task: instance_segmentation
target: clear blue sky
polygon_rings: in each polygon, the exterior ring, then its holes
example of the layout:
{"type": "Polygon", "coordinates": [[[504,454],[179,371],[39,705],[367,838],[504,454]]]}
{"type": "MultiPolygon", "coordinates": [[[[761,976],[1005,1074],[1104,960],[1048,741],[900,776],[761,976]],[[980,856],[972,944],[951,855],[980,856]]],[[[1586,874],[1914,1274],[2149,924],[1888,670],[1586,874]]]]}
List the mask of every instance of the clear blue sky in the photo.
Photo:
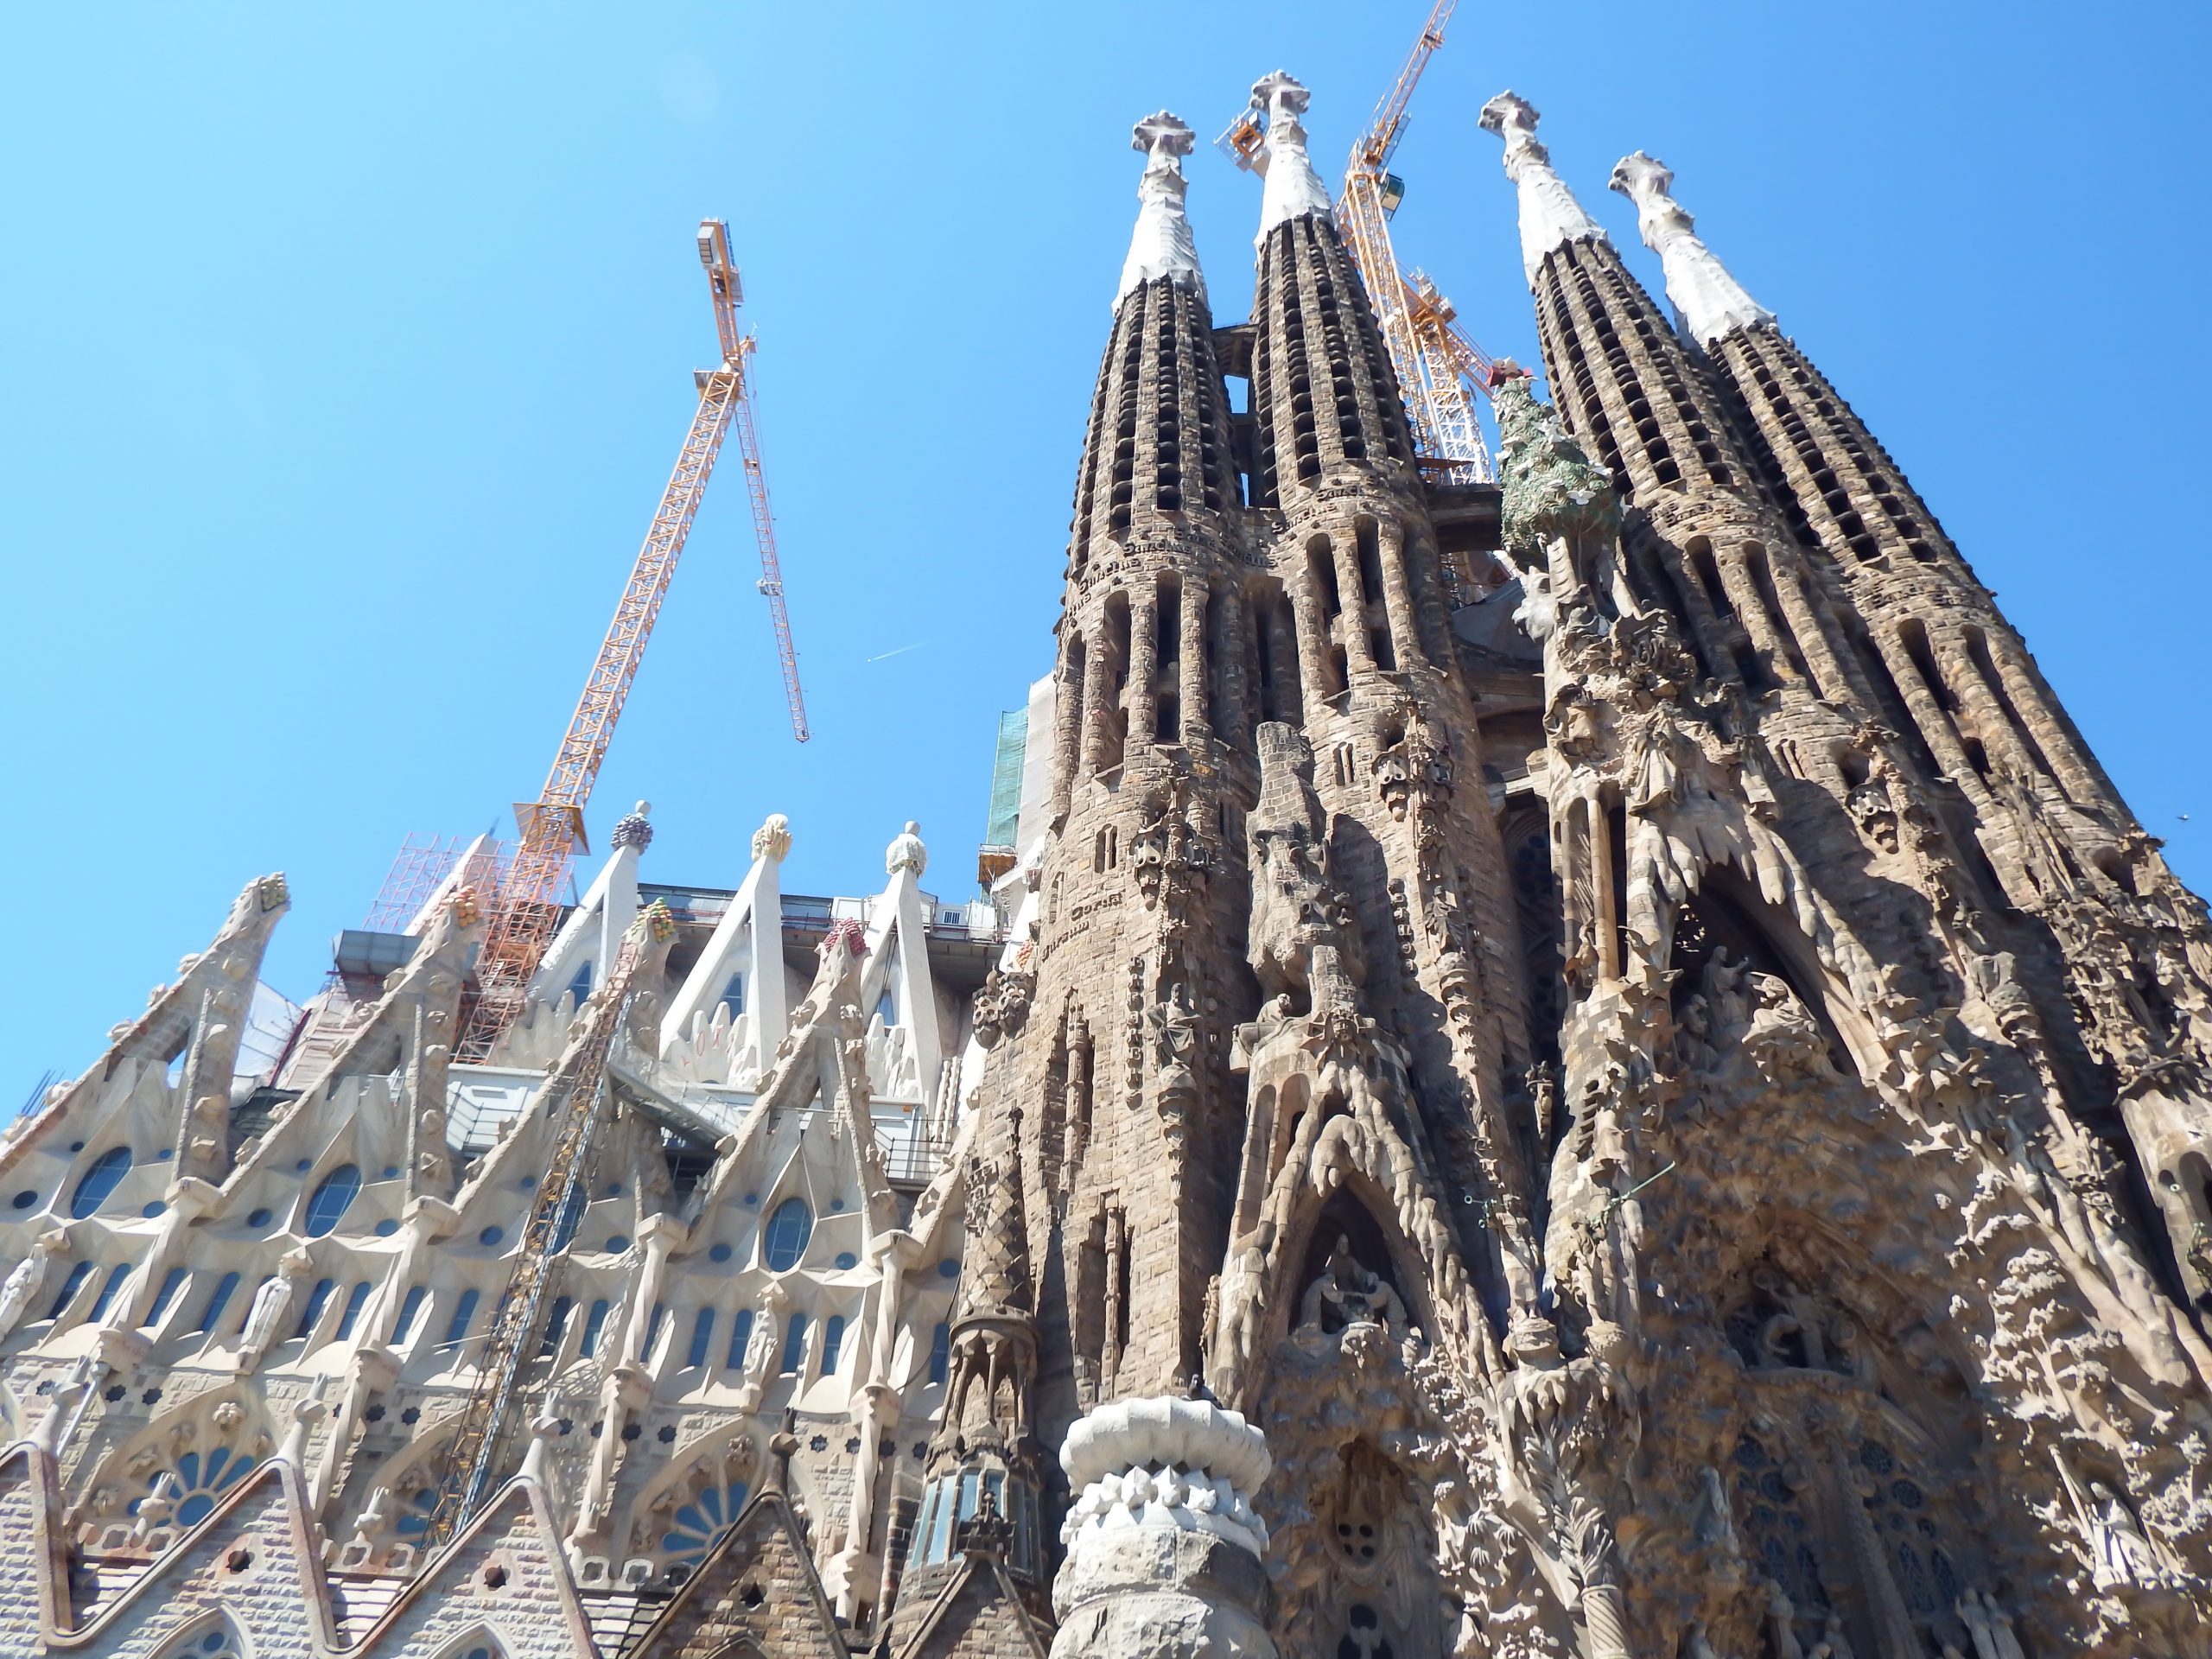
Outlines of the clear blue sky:
{"type": "MultiPolygon", "coordinates": [[[[485,828],[536,791],[683,429],[714,334],[690,238],[702,214],[728,218],[757,330],[763,435],[816,739],[800,748],[785,728],[739,478],[726,471],[702,512],[590,812],[594,842],[634,797],[657,804],[650,877],[734,883],[764,813],[792,818],[791,891],[871,890],[901,820],[921,820],[939,893],[964,896],[982,825],[994,720],[1048,664],[1074,462],[1135,204],[1131,121],[1165,105],[1211,137],[1278,66],[1313,85],[1315,154],[1339,157],[1411,45],[1423,3],[764,6],[747,4],[33,7],[10,22],[0,276],[10,341],[0,394],[0,670],[15,716],[0,838],[14,912],[0,973],[0,1112],[51,1067],[73,1073],[214,928],[248,877],[283,868],[296,895],[266,976],[296,998],[317,986],[332,934],[361,920],[404,835],[485,828]]],[[[1437,277],[1491,352],[1536,355],[1497,143],[1474,125],[1480,102],[1509,85],[1538,104],[1558,165],[1656,288],[1628,204],[1603,188],[1612,162],[1638,146],[1668,161],[1710,242],[1865,411],[2002,601],[2141,817],[2199,885],[2212,880],[2212,710],[2202,686],[2207,412],[2205,7],[2140,3],[1490,4],[1468,0],[1417,99],[1398,247],[1437,277]]],[[[1219,321],[1245,315],[1256,184],[1202,149],[1190,196],[1219,321]]]]}

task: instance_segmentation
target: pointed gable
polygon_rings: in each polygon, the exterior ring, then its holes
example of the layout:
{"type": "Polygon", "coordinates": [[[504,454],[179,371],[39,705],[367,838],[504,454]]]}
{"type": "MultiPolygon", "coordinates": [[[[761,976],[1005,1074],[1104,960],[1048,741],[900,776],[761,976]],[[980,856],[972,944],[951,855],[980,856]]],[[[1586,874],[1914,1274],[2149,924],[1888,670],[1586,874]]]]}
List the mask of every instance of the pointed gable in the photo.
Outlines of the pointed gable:
{"type": "Polygon", "coordinates": [[[969,1556],[957,1573],[946,1584],[898,1652],[895,1659],[1046,1659],[1050,1640],[1029,1613],[1003,1567],[993,1557],[978,1554],[969,1556]]]}
{"type": "Polygon", "coordinates": [[[0,1654],[28,1653],[36,1650],[41,1627],[67,1624],[67,1554],[55,1533],[60,1510],[50,1459],[31,1444],[20,1441],[0,1454],[0,1583],[9,1587],[0,1597],[0,1654]]]}
{"type": "Polygon", "coordinates": [[[125,1643],[139,1651],[157,1651],[171,1638],[220,1610],[258,1652],[305,1652],[334,1646],[334,1633],[298,1472],[288,1462],[273,1459],[229,1494],[207,1517],[124,1588],[111,1605],[94,1612],[72,1646],[99,1653],[125,1643]]]}
{"type": "Polygon", "coordinates": [[[532,1478],[510,1480],[506,1487],[405,1590],[361,1642],[364,1656],[441,1656],[454,1649],[467,1653],[465,1638],[479,1631],[492,1636],[509,1659],[595,1659],[588,1620],[561,1554],[560,1529],[543,1491],[532,1478]]]}
{"type": "Polygon", "coordinates": [[[772,1489],[760,1493],[642,1638],[632,1659],[709,1659],[737,1643],[749,1641],[775,1659],[848,1659],[849,1649],[836,1623],[796,1516],[783,1492],[772,1489]]]}

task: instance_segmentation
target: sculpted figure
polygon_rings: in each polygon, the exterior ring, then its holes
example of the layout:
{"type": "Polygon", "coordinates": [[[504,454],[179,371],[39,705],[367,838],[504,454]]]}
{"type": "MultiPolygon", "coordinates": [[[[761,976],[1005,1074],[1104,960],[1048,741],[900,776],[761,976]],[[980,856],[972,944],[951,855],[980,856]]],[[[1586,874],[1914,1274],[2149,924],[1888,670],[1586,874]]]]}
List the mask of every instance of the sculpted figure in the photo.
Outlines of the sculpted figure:
{"type": "Polygon", "coordinates": [[[295,1301],[299,1284],[311,1267],[305,1250],[296,1249],[281,1259],[277,1274],[257,1290],[243,1329],[238,1364],[241,1371],[257,1369],[270,1351],[278,1342],[295,1301]]]}
{"type": "Polygon", "coordinates": [[[0,1281],[0,1338],[12,1332],[41,1290],[52,1258],[68,1247],[67,1232],[57,1228],[42,1234],[35,1241],[30,1253],[10,1272],[4,1281],[0,1281]]]}
{"type": "Polygon", "coordinates": [[[1332,1334],[1356,1324],[1366,1323],[1402,1328],[1408,1323],[1403,1303],[1393,1288],[1378,1275],[1363,1268],[1354,1255],[1347,1237],[1340,1233],[1323,1271],[1306,1292],[1300,1306],[1300,1326],[1316,1328],[1332,1334]]]}
{"type": "Polygon", "coordinates": [[[1743,1044],[1763,1071],[1773,1080],[1829,1075],[1833,1069],[1827,1057],[1826,1044],[1817,1022],[1786,982],[1775,974],[1752,973],[1749,977],[1757,1001],[1743,1044]]]}
{"type": "Polygon", "coordinates": [[[2094,1580],[2099,1589],[2168,1587],[2173,1581],[2126,1502],[2102,1482],[2091,1481],[2087,1488],[2092,1508],[2091,1536],[2095,1560],[2094,1580]]]}
{"type": "Polygon", "coordinates": [[[1746,964],[1731,960],[1726,946],[1716,945],[1703,971],[1701,989],[1710,1011],[1713,1029],[1726,1033],[1749,1022],[1751,1006],[1745,987],[1746,964]]]}
{"type": "Polygon", "coordinates": [[[1313,1011],[1353,1002],[1358,962],[1344,905],[1329,874],[1328,824],[1310,780],[1311,752],[1302,735],[1287,725],[1270,721],[1259,728],[1262,785],[1259,802],[1248,818],[1252,884],[1249,957],[1268,997],[1309,989],[1313,1011]]]}

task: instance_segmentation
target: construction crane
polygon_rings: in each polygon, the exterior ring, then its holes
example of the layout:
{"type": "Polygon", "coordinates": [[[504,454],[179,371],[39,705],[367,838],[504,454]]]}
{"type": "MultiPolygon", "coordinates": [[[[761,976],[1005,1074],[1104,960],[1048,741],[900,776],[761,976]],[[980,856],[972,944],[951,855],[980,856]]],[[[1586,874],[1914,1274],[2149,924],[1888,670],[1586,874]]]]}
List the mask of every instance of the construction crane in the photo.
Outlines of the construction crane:
{"type": "MultiPolygon", "coordinates": [[[[1408,123],[1410,99],[1431,57],[1440,47],[1458,0],[1436,0],[1410,57],[1352,149],[1337,211],[1339,226],[1362,275],[1400,383],[1420,463],[1427,473],[1448,484],[1490,481],[1494,474],[1475,414],[1475,397],[1489,396],[1491,359],[1456,326],[1453,307],[1423,273],[1404,273],[1392,248],[1388,223],[1405,194],[1403,181],[1388,168],[1408,123]]],[[[1264,139],[1256,105],[1238,117],[1216,143],[1238,166],[1253,170],[1264,139]]]]}
{"type": "Polygon", "coordinates": [[[544,1173],[539,1181],[507,1285],[495,1306],[470,1394],[458,1415],[456,1432],[443,1457],[447,1473],[423,1539],[429,1548],[442,1543],[484,1505],[504,1459],[525,1370],[539,1355],[557,1257],[581,1213],[591,1152],[608,1109],[607,1057],[630,1011],[632,983],[649,937],[674,925],[666,909],[656,903],[625,935],[612,972],[587,1005],[564,1052],[537,1097],[552,1135],[544,1173]]]}
{"type": "Polygon", "coordinates": [[[802,742],[810,736],[790,628],[754,417],[748,365],[757,342],[737,324],[742,292],[739,272],[730,258],[726,224],[709,219],[699,226],[696,249],[708,275],[721,359],[719,368],[695,372],[699,404],[567,731],[537,801],[515,804],[519,839],[500,880],[476,965],[478,994],[456,1053],[462,1061],[482,1061],[521,1009],[529,983],[554,933],[574,855],[586,849],[583,812],[723,442],[734,426],[748,488],[762,571],[757,588],[768,601],[794,736],[802,742]]]}

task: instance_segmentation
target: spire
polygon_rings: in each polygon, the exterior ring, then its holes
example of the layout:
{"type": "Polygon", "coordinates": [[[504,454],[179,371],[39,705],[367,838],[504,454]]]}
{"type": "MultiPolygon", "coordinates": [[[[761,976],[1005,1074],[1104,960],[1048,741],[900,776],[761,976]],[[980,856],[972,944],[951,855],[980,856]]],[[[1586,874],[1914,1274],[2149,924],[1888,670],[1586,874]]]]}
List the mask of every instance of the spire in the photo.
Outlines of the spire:
{"type": "Polygon", "coordinates": [[[1139,187],[1140,212],[1115,299],[1116,307],[1134,289],[1148,282],[1166,278],[1205,301],[1205,292],[1192,232],[1184,208],[1187,187],[1180,158],[1191,153],[1194,143],[1193,130],[1174,115],[1163,110],[1138,122],[1133,130],[1132,148],[1146,153],[1147,160],[1139,187]]]}
{"type": "Polygon", "coordinates": [[[1611,175],[1611,188],[1636,202],[1642,240],[1662,257],[1667,294],[1676,308],[1684,331],[1702,346],[1709,346],[1735,330],[1775,321],[1774,315],[1758,305],[1694,232],[1694,219],[1669,194],[1675,175],[1664,164],[1640,150],[1619,161],[1611,175]]]}
{"type": "Polygon", "coordinates": [[[1505,143],[1504,171],[1517,187],[1519,222],[1525,276],[1533,289],[1545,257],[1556,248],[1579,239],[1609,243],[1605,232],[1586,211],[1551,167],[1548,149],[1535,137],[1539,111],[1510,90],[1491,99],[1480,111],[1479,125],[1502,137],[1505,143]]]}
{"type": "Polygon", "coordinates": [[[982,1190],[971,1192],[976,1217],[965,1256],[957,1322],[974,1319],[1029,1318],[1033,1308],[1026,1231],[1017,1166],[1010,1156],[994,1166],[979,1163],[975,1172],[982,1190]]]}
{"type": "Polygon", "coordinates": [[[1286,72],[1277,71],[1255,84],[1252,90],[1252,106],[1266,111],[1266,138],[1254,165],[1264,180],[1262,219],[1255,245],[1262,244],[1277,226],[1306,214],[1331,215],[1333,203],[1306,153],[1305,130],[1299,118],[1310,105],[1310,92],[1286,72]]]}

